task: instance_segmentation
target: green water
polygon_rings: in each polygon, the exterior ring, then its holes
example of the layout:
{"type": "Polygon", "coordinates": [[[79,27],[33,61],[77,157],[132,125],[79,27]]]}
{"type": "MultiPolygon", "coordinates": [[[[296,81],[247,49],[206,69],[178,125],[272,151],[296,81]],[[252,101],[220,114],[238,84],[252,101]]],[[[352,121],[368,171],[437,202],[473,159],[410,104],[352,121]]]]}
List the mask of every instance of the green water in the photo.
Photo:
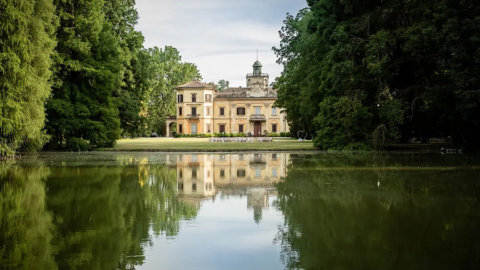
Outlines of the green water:
{"type": "Polygon", "coordinates": [[[468,156],[412,153],[380,154],[247,153],[229,154],[95,153],[87,154],[65,153],[44,153],[16,161],[0,162],[0,269],[328,269],[480,269],[480,164],[478,159],[468,156]]]}

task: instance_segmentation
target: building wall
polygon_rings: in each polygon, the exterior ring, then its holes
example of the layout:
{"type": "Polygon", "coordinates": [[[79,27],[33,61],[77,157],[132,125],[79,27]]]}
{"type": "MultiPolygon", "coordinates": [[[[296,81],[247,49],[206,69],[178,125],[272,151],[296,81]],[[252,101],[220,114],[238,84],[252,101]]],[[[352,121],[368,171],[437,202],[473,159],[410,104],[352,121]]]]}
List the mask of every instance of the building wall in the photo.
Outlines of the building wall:
{"type": "Polygon", "coordinates": [[[192,134],[192,125],[196,124],[197,130],[196,134],[203,134],[208,133],[208,125],[213,126],[213,102],[214,90],[210,89],[177,89],[177,101],[176,105],[177,127],[177,132],[184,134],[192,134]],[[195,107],[198,118],[194,118],[188,115],[192,114],[192,108],[195,107]],[[212,96],[211,102],[207,102],[205,98],[207,94],[212,96]],[[183,102],[178,102],[178,95],[183,95],[183,102]],[[192,94],[196,94],[196,102],[192,102],[192,94]],[[182,132],[180,132],[179,126],[182,125],[182,132]],[[181,107],[182,109],[182,115],[179,114],[181,107]],[[208,108],[210,108],[210,112],[211,113],[207,114],[208,108]]]}
{"type": "Polygon", "coordinates": [[[248,76],[246,77],[247,87],[252,87],[252,88],[257,86],[262,89],[268,87],[268,84],[269,80],[268,76],[248,76]]]}
{"type": "Polygon", "coordinates": [[[280,108],[276,108],[276,115],[272,114],[276,98],[250,98],[236,99],[214,98],[214,90],[208,89],[177,89],[177,102],[176,106],[177,114],[177,132],[184,134],[193,134],[193,125],[196,125],[196,134],[220,133],[220,125],[225,125],[225,133],[239,133],[239,125],[243,125],[243,133],[254,132],[254,121],[250,121],[251,116],[257,113],[255,108],[259,107],[259,114],[264,115],[264,121],[260,121],[261,125],[261,133],[272,133],[273,129],[272,125],[276,124],[276,132],[288,132],[289,128],[286,122],[286,114],[282,113],[280,108]],[[245,107],[245,115],[237,115],[237,108],[245,107]],[[207,94],[212,96],[212,102],[206,102],[205,97],[207,94]],[[193,107],[195,107],[198,117],[191,117],[193,107]],[[178,95],[183,95],[183,102],[178,102],[178,95]],[[192,102],[192,94],[196,94],[196,102],[192,102]],[[219,114],[222,107],[224,110],[224,115],[219,114]],[[180,115],[180,108],[182,108],[182,115],[180,115]]]}
{"type": "Polygon", "coordinates": [[[260,111],[259,114],[265,115],[265,121],[261,121],[261,130],[263,135],[265,130],[269,133],[273,132],[272,128],[272,124],[277,124],[277,132],[289,132],[288,125],[286,124],[285,113],[281,113],[280,108],[276,108],[276,115],[273,114],[273,110],[276,99],[272,98],[256,98],[232,99],[216,98],[214,101],[214,132],[219,133],[221,124],[225,125],[225,132],[235,133],[239,132],[239,125],[242,124],[244,129],[243,133],[254,132],[254,121],[250,121],[250,119],[256,112],[255,107],[259,107],[260,111]],[[244,107],[245,109],[245,115],[237,115],[237,108],[244,107]],[[224,115],[220,115],[220,108],[224,108],[224,115]]]}

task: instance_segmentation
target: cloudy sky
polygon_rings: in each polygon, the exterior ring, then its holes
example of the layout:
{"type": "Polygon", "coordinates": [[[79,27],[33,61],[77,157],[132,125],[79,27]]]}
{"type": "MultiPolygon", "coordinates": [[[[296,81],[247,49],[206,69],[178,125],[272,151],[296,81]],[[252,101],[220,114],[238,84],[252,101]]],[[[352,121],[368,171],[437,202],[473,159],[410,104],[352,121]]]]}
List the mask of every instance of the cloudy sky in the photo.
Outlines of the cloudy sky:
{"type": "Polygon", "coordinates": [[[230,86],[245,86],[245,77],[246,73],[252,72],[252,65],[256,58],[256,51],[259,50],[259,59],[263,66],[263,72],[270,74],[270,81],[281,74],[282,67],[275,63],[276,58],[271,48],[279,45],[279,37],[278,32],[282,26],[287,13],[295,14],[307,5],[305,0],[136,0],[136,6],[140,17],[137,27],[145,37],[145,46],[147,47],[171,45],[179,49],[183,61],[195,63],[198,67],[205,82],[218,82],[221,78],[230,81],[230,86]]]}

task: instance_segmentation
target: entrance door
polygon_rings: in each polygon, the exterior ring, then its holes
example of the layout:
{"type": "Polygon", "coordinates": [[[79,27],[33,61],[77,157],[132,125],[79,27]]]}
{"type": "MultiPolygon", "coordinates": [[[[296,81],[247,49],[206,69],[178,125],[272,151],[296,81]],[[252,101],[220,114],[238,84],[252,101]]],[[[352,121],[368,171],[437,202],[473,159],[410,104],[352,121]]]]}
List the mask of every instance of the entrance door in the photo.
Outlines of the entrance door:
{"type": "Polygon", "coordinates": [[[260,122],[256,121],[258,122],[254,122],[254,136],[261,136],[261,122],[260,122]]]}
{"type": "Polygon", "coordinates": [[[197,133],[197,124],[191,124],[191,133],[192,135],[196,135],[197,133]]]}

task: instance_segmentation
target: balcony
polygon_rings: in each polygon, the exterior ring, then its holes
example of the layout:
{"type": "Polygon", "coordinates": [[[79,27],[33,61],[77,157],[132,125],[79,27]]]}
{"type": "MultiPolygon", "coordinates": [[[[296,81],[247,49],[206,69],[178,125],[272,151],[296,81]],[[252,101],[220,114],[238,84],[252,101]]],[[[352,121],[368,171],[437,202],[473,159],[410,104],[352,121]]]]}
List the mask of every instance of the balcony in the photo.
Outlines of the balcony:
{"type": "Polygon", "coordinates": [[[189,119],[199,119],[200,115],[198,114],[188,114],[187,117],[189,119]]]}
{"type": "Polygon", "coordinates": [[[266,121],[265,115],[263,114],[251,114],[250,117],[250,121],[266,121]]]}

